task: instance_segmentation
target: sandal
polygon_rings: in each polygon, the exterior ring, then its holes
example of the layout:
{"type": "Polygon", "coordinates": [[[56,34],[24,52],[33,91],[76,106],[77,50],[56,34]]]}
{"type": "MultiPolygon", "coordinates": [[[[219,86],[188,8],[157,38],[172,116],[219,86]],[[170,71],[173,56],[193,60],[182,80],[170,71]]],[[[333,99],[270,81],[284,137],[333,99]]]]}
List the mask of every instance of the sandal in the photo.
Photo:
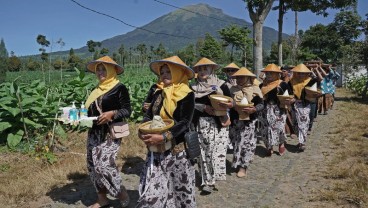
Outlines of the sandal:
{"type": "Polygon", "coordinates": [[[120,200],[120,203],[123,208],[128,207],[128,206],[130,202],[130,198],[125,187],[123,185],[121,188],[121,191],[125,192],[127,196],[128,197],[124,200],[120,200]]]}
{"type": "Polygon", "coordinates": [[[202,187],[201,194],[202,195],[207,195],[212,193],[212,189],[209,185],[205,185],[202,187]]]}

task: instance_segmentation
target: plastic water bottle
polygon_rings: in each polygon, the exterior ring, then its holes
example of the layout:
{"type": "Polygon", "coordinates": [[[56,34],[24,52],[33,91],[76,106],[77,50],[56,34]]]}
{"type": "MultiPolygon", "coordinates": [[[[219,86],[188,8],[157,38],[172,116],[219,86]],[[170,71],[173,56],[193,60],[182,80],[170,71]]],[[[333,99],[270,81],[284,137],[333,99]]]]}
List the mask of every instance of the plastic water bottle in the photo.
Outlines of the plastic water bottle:
{"type": "Polygon", "coordinates": [[[69,117],[70,121],[74,121],[78,120],[78,110],[75,105],[75,102],[73,102],[72,107],[70,110],[69,117]]]}
{"type": "Polygon", "coordinates": [[[81,108],[79,112],[80,119],[81,118],[86,118],[88,115],[87,116],[88,112],[87,114],[87,109],[86,109],[84,104],[82,102],[81,108]]]}

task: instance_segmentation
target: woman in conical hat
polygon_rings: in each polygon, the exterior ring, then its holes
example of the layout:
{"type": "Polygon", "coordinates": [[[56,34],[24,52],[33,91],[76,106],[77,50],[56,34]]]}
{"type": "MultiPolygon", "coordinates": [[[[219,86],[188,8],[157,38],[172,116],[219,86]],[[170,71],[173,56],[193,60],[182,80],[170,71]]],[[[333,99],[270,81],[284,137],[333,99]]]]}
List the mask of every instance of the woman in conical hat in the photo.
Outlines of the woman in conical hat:
{"type": "Polygon", "coordinates": [[[127,207],[129,203],[129,197],[122,183],[121,175],[115,163],[115,159],[121,143],[121,139],[114,139],[109,136],[109,126],[113,123],[128,119],[131,113],[130,95],[127,89],[117,78],[117,74],[123,73],[124,69],[120,66],[108,56],[104,56],[87,64],[87,68],[90,72],[95,73],[99,82],[98,86],[92,91],[86,101],[85,105],[88,110],[88,117],[98,117],[98,121],[94,123],[88,133],[87,146],[87,169],[97,193],[98,198],[97,202],[89,207],[100,207],[108,205],[109,201],[106,195],[108,193],[114,197],[119,198],[122,206],[127,207]]]}
{"type": "Polygon", "coordinates": [[[237,71],[240,69],[235,63],[231,63],[226,66],[222,68],[222,70],[225,74],[226,75],[226,79],[225,81],[229,88],[230,88],[235,85],[236,85],[236,80],[232,78],[232,75],[237,71]]]}
{"type": "Polygon", "coordinates": [[[279,148],[279,154],[282,155],[285,153],[286,149],[284,145],[286,138],[285,132],[286,118],[286,112],[284,106],[284,102],[281,106],[277,95],[283,95],[287,91],[289,94],[289,85],[285,82],[280,79],[280,76],[282,72],[277,65],[273,64],[269,64],[261,71],[265,74],[265,78],[263,82],[260,86],[262,93],[264,97],[264,103],[265,107],[262,113],[263,119],[265,124],[264,128],[266,137],[265,139],[265,143],[267,150],[267,156],[271,156],[273,153],[273,146],[278,144],[279,148]]]}
{"type": "Polygon", "coordinates": [[[234,123],[236,131],[236,137],[234,149],[234,153],[232,167],[238,169],[237,176],[240,177],[245,177],[250,164],[253,159],[255,151],[256,145],[255,129],[255,125],[257,118],[257,114],[263,110],[262,92],[258,86],[254,84],[254,80],[256,76],[247,69],[245,67],[241,67],[237,72],[232,75],[236,79],[237,85],[233,86],[230,90],[235,103],[242,102],[245,98],[248,103],[253,103],[254,105],[250,107],[244,107],[240,110],[250,116],[245,120],[240,120],[238,112],[233,109],[231,109],[230,113],[234,123]]]}
{"type": "MultiPolygon", "coordinates": [[[[228,130],[227,126],[230,124],[230,120],[228,116],[216,116],[214,108],[211,106],[211,102],[209,96],[215,94],[224,95],[230,97],[230,92],[224,80],[219,79],[216,75],[216,71],[219,67],[219,65],[207,58],[201,58],[193,67],[194,71],[198,74],[196,81],[190,85],[195,94],[195,102],[196,104],[193,122],[199,134],[199,138],[202,152],[199,160],[200,172],[202,179],[202,194],[209,194],[215,189],[215,180],[226,180],[226,154],[228,141],[228,130]]],[[[232,101],[220,103],[225,108],[232,108],[232,101]]]]}
{"type": "Polygon", "coordinates": [[[153,120],[155,115],[165,119],[173,119],[175,124],[162,134],[153,133],[147,134],[138,133],[139,138],[147,145],[148,152],[145,164],[140,175],[139,198],[136,207],[183,207],[196,207],[195,194],[195,170],[185,151],[184,138],[185,133],[189,131],[189,125],[192,119],[194,111],[194,92],[189,88],[188,81],[194,77],[194,72],[177,55],[160,60],[154,61],[150,63],[150,68],[159,78],[156,91],[154,92],[151,104],[145,114],[142,123],[153,120]]]}
{"type": "MultiPolygon", "coordinates": [[[[226,83],[229,89],[233,86],[237,85],[236,84],[236,80],[233,78],[232,77],[233,74],[240,69],[235,63],[231,63],[221,69],[225,73],[226,77],[225,83],[226,83]]],[[[228,149],[233,149],[233,144],[235,136],[235,129],[233,124],[230,124],[229,129],[229,140],[228,149]]],[[[231,117],[230,120],[233,120],[231,117]]]]}
{"type": "Polygon", "coordinates": [[[306,97],[305,87],[309,87],[316,83],[317,83],[317,79],[311,77],[311,71],[303,64],[299,64],[291,70],[293,74],[291,79],[289,83],[292,93],[294,97],[291,101],[293,109],[292,112],[293,118],[294,130],[298,137],[299,142],[297,146],[299,151],[304,151],[306,147],[306,143],[307,135],[309,127],[310,118],[309,116],[311,108],[310,101],[307,100],[306,97]]]}

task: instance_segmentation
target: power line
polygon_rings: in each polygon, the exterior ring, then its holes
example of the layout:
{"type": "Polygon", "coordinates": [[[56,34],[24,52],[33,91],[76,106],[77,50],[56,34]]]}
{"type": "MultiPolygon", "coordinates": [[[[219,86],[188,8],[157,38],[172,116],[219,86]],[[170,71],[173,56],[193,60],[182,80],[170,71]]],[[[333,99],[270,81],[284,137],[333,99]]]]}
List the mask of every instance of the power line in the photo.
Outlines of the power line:
{"type": "Polygon", "coordinates": [[[173,37],[189,39],[194,39],[186,36],[174,35],[166,33],[156,32],[140,27],[135,26],[125,22],[122,20],[118,18],[112,16],[95,10],[87,7],[83,5],[82,5],[74,0],[71,0],[72,2],[85,9],[98,14],[105,16],[118,21],[130,27],[134,28],[148,32],[155,34],[161,35],[165,35],[173,37]]]}

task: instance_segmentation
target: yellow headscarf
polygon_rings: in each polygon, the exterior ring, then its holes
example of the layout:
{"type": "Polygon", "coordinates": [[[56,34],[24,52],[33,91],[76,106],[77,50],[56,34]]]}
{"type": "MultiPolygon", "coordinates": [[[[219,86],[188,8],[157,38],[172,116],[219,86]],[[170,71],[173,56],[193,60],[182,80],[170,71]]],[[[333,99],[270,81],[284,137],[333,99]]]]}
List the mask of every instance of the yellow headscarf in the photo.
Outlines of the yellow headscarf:
{"type": "Polygon", "coordinates": [[[157,84],[158,88],[158,89],[162,89],[164,98],[163,101],[163,105],[160,111],[160,114],[161,118],[166,119],[171,118],[169,117],[170,115],[172,119],[173,118],[173,114],[177,106],[177,102],[183,99],[189,93],[192,91],[189,87],[188,84],[188,75],[184,72],[186,71],[177,67],[179,66],[169,63],[167,63],[168,66],[170,70],[172,79],[172,84],[169,86],[164,87],[164,85],[162,81],[157,84]],[[167,113],[165,111],[166,108],[167,113]],[[169,116],[167,115],[168,112],[169,116]]]}
{"type": "MultiPolygon", "coordinates": [[[[92,91],[87,99],[86,104],[85,102],[85,107],[88,109],[91,103],[95,101],[97,98],[106,93],[110,90],[117,84],[119,83],[119,80],[117,78],[117,74],[115,68],[116,67],[110,64],[102,63],[100,64],[103,64],[107,72],[107,76],[105,80],[104,81],[99,83],[98,87],[92,91]]],[[[96,73],[96,69],[99,64],[96,64],[95,71],[96,73]]]]}
{"type": "Polygon", "coordinates": [[[302,91],[307,84],[308,84],[311,79],[310,77],[300,78],[301,77],[296,78],[294,75],[290,80],[291,85],[292,83],[293,91],[294,95],[298,98],[296,99],[301,99],[301,95],[302,91]]]}

